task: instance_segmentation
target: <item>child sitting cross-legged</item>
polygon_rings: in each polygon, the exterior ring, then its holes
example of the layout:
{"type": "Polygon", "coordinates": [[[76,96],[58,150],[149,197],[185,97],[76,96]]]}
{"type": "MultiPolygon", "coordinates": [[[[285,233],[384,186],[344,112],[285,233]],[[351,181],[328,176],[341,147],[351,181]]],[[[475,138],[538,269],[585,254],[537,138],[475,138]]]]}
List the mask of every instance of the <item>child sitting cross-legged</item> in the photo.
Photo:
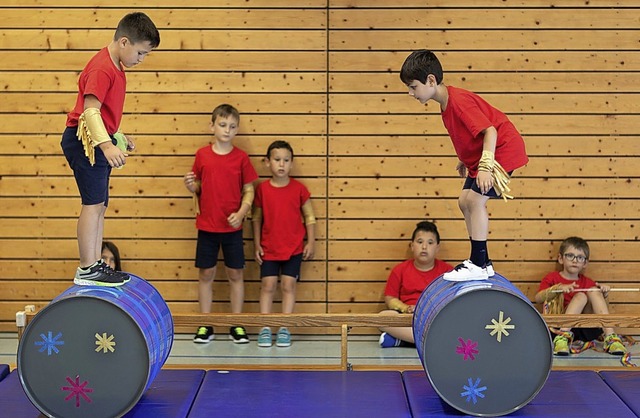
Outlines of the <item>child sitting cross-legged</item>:
{"type": "MultiPolygon", "coordinates": [[[[587,266],[590,253],[588,244],[584,239],[577,237],[569,237],[561,243],[557,260],[563,270],[550,272],[542,280],[535,298],[537,303],[546,303],[554,299],[558,294],[562,294],[563,298],[562,303],[565,314],[579,314],[584,313],[587,307],[589,313],[602,314],[608,314],[609,312],[606,300],[610,287],[606,285],[600,284],[587,277],[583,273],[587,266]]],[[[604,330],[604,350],[613,355],[624,355],[627,351],[622,341],[613,328],[595,329],[586,329],[563,327],[557,333],[553,341],[555,355],[565,356],[570,354],[570,347],[575,335],[578,339],[589,340],[597,339],[604,330]]]]}

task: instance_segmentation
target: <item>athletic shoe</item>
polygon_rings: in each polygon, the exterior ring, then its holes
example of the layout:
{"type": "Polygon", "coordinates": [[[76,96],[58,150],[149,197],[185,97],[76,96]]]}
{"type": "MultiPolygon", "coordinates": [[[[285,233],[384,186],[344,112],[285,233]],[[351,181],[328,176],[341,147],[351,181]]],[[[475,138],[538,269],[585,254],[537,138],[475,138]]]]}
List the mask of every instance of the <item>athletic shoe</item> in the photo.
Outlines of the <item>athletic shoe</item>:
{"type": "Polygon", "coordinates": [[[233,342],[237,344],[242,344],[250,342],[245,329],[245,328],[241,326],[235,326],[237,327],[232,327],[230,328],[229,337],[233,342]]]}
{"type": "Polygon", "coordinates": [[[457,282],[479,280],[487,280],[489,276],[486,268],[482,268],[474,264],[469,260],[465,260],[463,263],[458,265],[451,271],[443,275],[444,280],[457,282]]]}
{"type": "Polygon", "coordinates": [[[268,327],[263,327],[260,332],[258,336],[258,341],[257,343],[259,347],[271,347],[272,345],[272,336],[271,329],[268,327]]]}
{"type": "Polygon", "coordinates": [[[487,276],[490,278],[494,276],[495,274],[491,260],[489,260],[485,265],[484,269],[487,273],[487,276]]]}
{"type": "Polygon", "coordinates": [[[89,267],[84,269],[78,266],[74,279],[74,284],[82,286],[92,286],[115,287],[123,285],[130,279],[128,274],[114,271],[113,269],[101,260],[89,267]]]}
{"type": "Polygon", "coordinates": [[[276,346],[281,347],[289,347],[291,344],[291,336],[289,330],[285,327],[281,327],[278,331],[276,341],[276,346]]]}
{"type": "Polygon", "coordinates": [[[380,336],[379,340],[379,344],[382,348],[399,347],[402,341],[402,340],[396,338],[385,332],[383,332],[380,336]]]}
{"type": "Polygon", "coordinates": [[[614,355],[623,355],[627,353],[626,349],[622,342],[621,338],[615,333],[607,336],[604,340],[604,350],[608,353],[614,355]]]}
{"type": "Polygon", "coordinates": [[[570,350],[569,346],[571,341],[573,337],[573,332],[564,332],[561,334],[557,334],[553,341],[554,347],[554,355],[561,356],[567,356],[570,354],[570,350]]]}
{"type": "Polygon", "coordinates": [[[193,342],[196,343],[208,343],[214,339],[214,332],[213,327],[209,326],[202,326],[198,328],[197,332],[194,337],[193,342]]]}

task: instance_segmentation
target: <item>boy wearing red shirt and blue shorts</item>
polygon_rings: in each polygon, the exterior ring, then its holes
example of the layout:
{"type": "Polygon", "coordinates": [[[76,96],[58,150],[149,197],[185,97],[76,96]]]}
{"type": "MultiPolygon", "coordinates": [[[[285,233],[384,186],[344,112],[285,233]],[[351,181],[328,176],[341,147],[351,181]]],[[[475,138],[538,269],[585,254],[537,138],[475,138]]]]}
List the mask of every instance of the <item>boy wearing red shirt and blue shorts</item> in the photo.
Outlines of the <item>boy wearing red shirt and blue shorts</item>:
{"type": "MultiPolygon", "coordinates": [[[[315,243],[315,220],[308,189],[301,183],[289,176],[292,167],[294,156],[292,147],[285,141],[275,141],[268,147],[265,162],[273,175],[270,179],[259,184],[256,191],[252,220],[254,236],[255,256],[261,267],[261,275],[262,285],[260,297],[260,313],[271,313],[273,298],[279,276],[281,280],[282,302],[282,313],[292,313],[294,308],[296,284],[300,274],[301,261],[313,259],[315,243]],[[305,234],[307,241],[305,245],[305,234]]],[[[287,347],[291,345],[291,335],[286,327],[280,327],[276,337],[276,346],[287,347]]],[[[272,336],[270,327],[263,327],[258,337],[258,347],[270,347],[272,343],[272,336]]]]}
{"type": "Polygon", "coordinates": [[[143,13],[138,12],[127,15],[121,19],[110,44],[99,51],[87,64],[80,75],[78,83],[79,90],[74,108],[67,116],[66,126],[61,143],[62,150],[72,170],[81,196],[82,206],[77,225],[77,235],[80,263],[73,281],[78,285],[109,286],[121,286],[129,280],[129,276],[125,273],[115,271],[101,259],[104,222],[109,196],[109,179],[112,167],[119,168],[124,166],[128,151],[132,151],[135,146],[133,140],[119,131],[123,111],[126,89],[125,69],[138,65],[160,42],[159,32],[149,17],[143,13]]]}
{"type": "Polygon", "coordinates": [[[505,114],[492,106],[475,93],[443,84],[442,66],[433,52],[426,50],[414,51],[405,61],[400,72],[400,79],[409,87],[409,95],[417,99],[423,105],[430,100],[436,101],[440,106],[442,120],[450,136],[459,160],[456,169],[461,177],[466,177],[458,202],[464,217],[471,244],[470,258],[457,266],[454,270],[444,275],[444,279],[452,281],[483,280],[493,276],[494,272],[488,253],[487,244],[489,219],[486,204],[490,198],[512,198],[508,184],[513,171],[527,164],[528,160],[523,139],[505,114]]]}

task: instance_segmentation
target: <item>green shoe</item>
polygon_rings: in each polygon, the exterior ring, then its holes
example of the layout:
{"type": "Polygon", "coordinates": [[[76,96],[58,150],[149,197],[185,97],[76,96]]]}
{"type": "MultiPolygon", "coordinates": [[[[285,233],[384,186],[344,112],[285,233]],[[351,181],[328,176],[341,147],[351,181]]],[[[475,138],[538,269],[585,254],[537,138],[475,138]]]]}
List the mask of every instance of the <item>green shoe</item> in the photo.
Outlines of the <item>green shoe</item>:
{"type": "Polygon", "coordinates": [[[614,333],[606,337],[604,341],[604,350],[608,353],[614,355],[623,355],[627,353],[627,351],[621,339],[618,335],[614,333]]]}
{"type": "Polygon", "coordinates": [[[561,356],[568,356],[570,353],[570,347],[569,349],[570,342],[573,338],[573,334],[570,332],[564,332],[561,334],[557,334],[553,341],[554,347],[554,355],[561,356]]]}

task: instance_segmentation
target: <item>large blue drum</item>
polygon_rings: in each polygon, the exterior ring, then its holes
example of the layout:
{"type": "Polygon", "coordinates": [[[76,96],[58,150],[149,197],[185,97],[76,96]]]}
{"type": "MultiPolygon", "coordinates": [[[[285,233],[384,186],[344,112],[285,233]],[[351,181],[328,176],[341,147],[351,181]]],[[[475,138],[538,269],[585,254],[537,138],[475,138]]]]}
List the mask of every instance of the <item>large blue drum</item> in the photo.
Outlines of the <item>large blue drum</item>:
{"type": "Polygon", "coordinates": [[[106,418],[120,417],[133,408],[162,367],[169,355],[173,340],[173,321],[168,306],[155,288],[142,278],[130,274],[131,280],[121,287],[72,286],[56,298],[30,321],[19,344],[17,358],[20,381],[29,399],[45,416],[71,418],[79,417],[106,418]]]}
{"type": "Polygon", "coordinates": [[[531,401],[544,385],[551,369],[553,353],[551,338],[544,320],[525,295],[504,277],[497,274],[488,281],[449,282],[439,277],[427,287],[416,304],[413,320],[413,331],[419,356],[432,387],[445,402],[463,413],[479,416],[500,416],[516,411],[531,401]]]}

